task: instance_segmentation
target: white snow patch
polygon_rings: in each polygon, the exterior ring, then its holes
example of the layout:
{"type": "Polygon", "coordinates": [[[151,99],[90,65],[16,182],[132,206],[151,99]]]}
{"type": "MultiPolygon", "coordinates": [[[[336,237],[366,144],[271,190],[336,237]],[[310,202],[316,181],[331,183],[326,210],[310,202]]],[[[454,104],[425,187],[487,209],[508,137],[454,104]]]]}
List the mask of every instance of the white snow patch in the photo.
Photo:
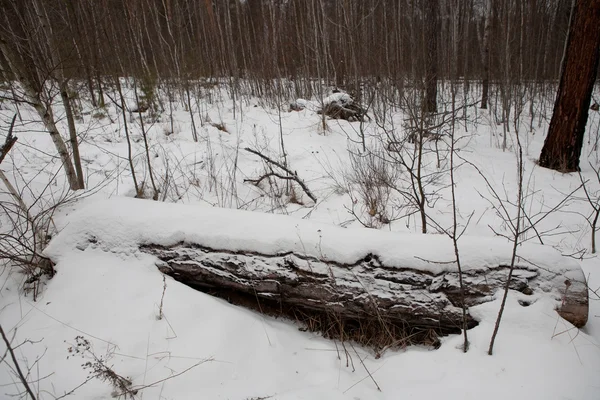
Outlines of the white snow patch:
{"type": "MultiPolygon", "coordinates": [[[[377,256],[386,266],[426,271],[436,274],[457,269],[452,241],[446,235],[424,235],[386,232],[377,230],[358,229],[346,229],[287,216],[218,208],[155,202],[128,198],[114,198],[109,200],[95,202],[80,209],[68,219],[68,223],[45,251],[49,256],[60,261],[62,253],[87,247],[90,241],[97,242],[107,250],[132,253],[142,244],[153,244],[169,246],[182,242],[198,244],[216,250],[256,252],[267,255],[276,255],[291,252],[297,254],[350,265],[370,254],[377,256]]],[[[501,238],[463,236],[460,242],[461,261],[465,270],[497,267],[510,265],[512,251],[512,242],[501,238]]],[[[518,264],[536,270],[535,265],[540,265],[566,277],[576,278],[582,269],[576,261],[561,256],[559,252],[546,246],[527,243],[518,247],[518,264]]]]}

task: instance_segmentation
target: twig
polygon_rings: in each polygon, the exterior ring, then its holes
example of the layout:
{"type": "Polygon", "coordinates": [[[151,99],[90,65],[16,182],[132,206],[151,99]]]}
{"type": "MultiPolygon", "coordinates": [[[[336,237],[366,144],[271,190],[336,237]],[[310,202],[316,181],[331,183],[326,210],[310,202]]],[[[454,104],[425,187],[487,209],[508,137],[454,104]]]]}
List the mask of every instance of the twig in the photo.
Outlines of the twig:
{"type": "MultiPolygon", "coordinates": [[[[317,203],[317,199],[304,182],[299,177],[296,172],[292,172],[290,169],[278,162],[266,156],[255,150],[248,148],[244,148],[244,150],[249,152],[258,156],[268,163],[273,165],[281,169],[287,173],[289,176],[281,179],[291,179],[298,183],[303,190],[311,200],[315,203],[317,203]]],[[[277,174],[273,173],[273,176],[282,177],[277,174]]],[[[264,179],[267,176],[262,176],[260,180],[264,179]]]]}
{"type": "Polygon", "coordinates": [[[0,334],[7,347],[20,380],[30,397],[34,400],[36,400],[36,396],[35,396],[26,379],[22,371],[15,355],[12,347],[10,342],[6,336],[4,330],[0,324],[0,334]]]}
{"type": "Polygon", "coordinates": [[[382,391],[378,384],[364,363],[362,358],[360,356],[352,343],[350,341],[350,344],[352,348],[356,354],[358,358],[365,370],[368,374],[371,379],[374,383],[376,387],[380,393],[382,391]]]}
{"type": "Polygon", "coordinates": [[[62,399],[71,395],[78,389],[82,387],[90,381],[96,378],[96,376],[90,376],[83,382],[69,391],[64,394],[60,396],[55,398],[54,400],[58,400],[62,399]]]}
{"type": "Polygon", "coordinates": [[[163,308],[164,298],[167,286],[166,279],[165,275],[163,275],[163,289],[160,303],[159,308],[159,314],[158,319],[161,320],[162,320],[163,316],[163,308]]]}
{"type": "Polygon", "coordinates": [[[139,392],[139,391],[156,385],[166,381],[177,377],[204,363],[214,361],[213,357],[208,359],[205,359],[200,361],[184,370],[180,372],[170,376],[166,378],[161,379],[150,384],[132,388],[132,390],[139,392]]]}

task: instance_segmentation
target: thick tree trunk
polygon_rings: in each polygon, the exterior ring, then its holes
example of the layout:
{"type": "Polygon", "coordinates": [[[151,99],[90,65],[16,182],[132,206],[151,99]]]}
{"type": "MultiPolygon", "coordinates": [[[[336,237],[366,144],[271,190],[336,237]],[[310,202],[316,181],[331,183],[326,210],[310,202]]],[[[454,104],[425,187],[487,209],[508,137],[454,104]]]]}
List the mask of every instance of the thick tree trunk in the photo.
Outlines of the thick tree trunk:
{"type": "Polygon", "coordinates": [[[579,162],[593,87],[597,72],[600,53],[600,0],[578,0],[575,5],[568,38],[560,82],[553,113],[548,132],[539,160],[540,166],[557,170],[563,172],[571,172],[579,170],[579,162]]]}
{"type": "MultiPolygon", "coordinates": [[[[269,255],[252,252],[218,250],[187,243],[169,247],[154,245],[142,245],[141,250],[156,256],[161,260],[157,265],[162,272],[192,287],[227,299],[234,303],[277,315],[312,317],[329,315],[340,321],[378,326],[381,331],[396,331],[400,327],[416,332],[432,330],[438,334],[459,333],[463,322],[461,295],[457,270],[436,274],[421,270],[386,266],[377,256],[369,255],[353,264],[343,264],[292,253],[269,255]]],[[[523,306],[528,306],[542,293],[553,292],[555,298],[563,299],[559,314],[576,326],[586,325],[588,311],[588,294],[584,275],[580,270],[577,279],[567,280],[562,276],[544,268],[516,267],[509,287],[522,293],[519,300],[523,306]]],[[[465,302],[468,307],[491,301],[497,291],[504,287],[509,268],[505,266],[484,267],[463,271],[465,302]]],[[[477,321],[467,314],[467,328],[476,327],[477,321]]]]}
{"type": "Polygon", "coordinates": [[[437,61],[438,51],[438,40],[439,20],[438,16],[439,12],[439,0],[428,0],[425,7],[426,19],[425,17],[426,27],[426,54],[425,99],[424,112],[437,112],[437,91],[438,69],[437,61]]]}

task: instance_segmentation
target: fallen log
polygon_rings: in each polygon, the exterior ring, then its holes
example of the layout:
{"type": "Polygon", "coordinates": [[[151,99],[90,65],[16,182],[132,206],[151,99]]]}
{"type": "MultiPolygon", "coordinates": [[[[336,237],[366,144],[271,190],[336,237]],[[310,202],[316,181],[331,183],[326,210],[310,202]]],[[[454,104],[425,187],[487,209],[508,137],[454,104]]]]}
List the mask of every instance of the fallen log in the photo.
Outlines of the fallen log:
{"type": "MultiPolygon", "coordinates": [[[[439,344],[438,335],[459,332],[462,325],[462,304],[452,242],[444,235],[410,235],[363,229],[346,229],[283,216],[207,207],[190,206],[119,198],[96,203],[77,212],[46,251],[57,263],[64,249],[70,247],[85,251],[89,246],[130,256],[140,251],[152,255],[159,270],[192,287],[267,314],[297,319],[305,324],[305,329],[320,331],[325,336],[344,340],[351,339],[378,349],[411,343],[439,344]]],[[[562,256],[554,249],[539,245],[523,244],[519,247],[509,295],[525,307],[541,299],[553,301],[558,314],[578,328],[586,324],[588,316],[588,290],[583,272],[576,261],[562,256]]],[[[472,307],[494,300],[503,289],[508,275],[512,246],[505,239],[463,236],[459,245],[465,290],[465,306],[472,307]]],[[[467,328],[476,327],[478,320],[467,313],[467,328]]]]}
{"type": "MultiPolygon", "coordinates": [[[[457,271],[447,271],[437,274],[421,270],[386,266],[375,254],[369,254],[352,264],[344,264],[296,254],[292,252],[273,255],[250,252],[215,249],[189,243],[180,243],[174,246],[142,245],[141,250],[156,256],[160,261],[157,265],[162,272],[187,285],[244,306],[274,315],[293,317],[300,313],[302,322],[318,320],[319,331],[334,330],[334,337],[341,334],[335,325],[342,324],[346,336],[365,335],[363,323],[371,330],[395,333],[368,339],[366,344],[381,348],[412,334],[415,342],[437,345],[436,336],[459,332],[462,325],[462,304],[457,271]]],[[[578,281],[563,279],[551,271],[530,267],[516,266],[509,288],[519,293],[519,304],[528,306],[539,298],[540,294],[557,289],[562,296],[562,303],[558,310],[560,315],[577,326],[583,326],[587,320],[587,288],[578,281]]],[[[471,307],[493,300],[495,292],[504,288],[509,269],[505,264],[490,268],[467,269],[463,274],[465,289],[465,306],[471,307]]],[[[471,328],[477,325],[477,321],[467,313],[467,327],[471,328]]]]}
{"type": "Polygon", "coordinates": [[[334,93],[323,100],[323,105],[317,112],[317,114],[323,114],[333,119],[343,119],[351,122],[360,121],[365,122],[365,118],[370,119],[365,109],[355,102],[354,98],[347,93],[337,90],[334,93]]]}

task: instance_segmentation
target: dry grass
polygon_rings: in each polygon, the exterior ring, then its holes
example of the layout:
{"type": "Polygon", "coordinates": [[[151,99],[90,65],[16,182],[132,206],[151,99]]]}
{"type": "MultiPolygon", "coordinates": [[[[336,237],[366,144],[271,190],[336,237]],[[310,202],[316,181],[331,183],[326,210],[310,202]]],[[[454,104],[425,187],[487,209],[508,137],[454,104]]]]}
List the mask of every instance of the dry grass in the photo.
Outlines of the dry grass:
{"type": "Polygon", "coordinates": [[[209,294],[224,299],[233,304],[241,306],[275,318],[284,318],[295,322],[301,331],[319,333],[325,338],[342,342],[353,342],[374,351],[376,359],[380,357],[386,350],[404,348],[411,345],[423,345],[437,349],[441,344],[439,338],[444,332],[438,332],[428,327],[418,327],[405,324],[401,325],[387,321],[383,317],[375,318],[369,317],[350,319],[333,312],[325,312],[306,307],[292,306],[275,300],[260,298],[255,294],[229,290],[208,290],[201,288],[195,288],[209,294]]]}

